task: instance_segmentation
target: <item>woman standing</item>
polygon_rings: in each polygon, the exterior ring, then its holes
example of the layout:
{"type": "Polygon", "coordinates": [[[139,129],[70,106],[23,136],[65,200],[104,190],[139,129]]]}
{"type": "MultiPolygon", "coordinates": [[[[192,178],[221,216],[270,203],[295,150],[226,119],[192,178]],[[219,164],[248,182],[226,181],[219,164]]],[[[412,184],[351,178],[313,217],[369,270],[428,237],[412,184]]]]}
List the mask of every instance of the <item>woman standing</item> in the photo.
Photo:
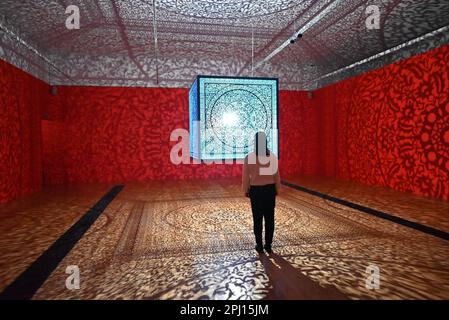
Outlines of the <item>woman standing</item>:
{"type": "Polygon", "coordinates": [[[275,198],[279,193],[280,189],[280,177],[278,167],[278,161],[276,157],[267,147],[267,139],[264,132],[258,132],[255,136],[255,150],[247,155],[244,161],[242,183],[245,196],[250,197],[253,219],[254,233],[256,241],[256,251],[262,254],[264,248],[268,253],[272,253],[272,244],[274,232],[274,220],[275,198]],[[262,238],[263,220],[265,220],[265,246],[263,246],[262,238]]]}

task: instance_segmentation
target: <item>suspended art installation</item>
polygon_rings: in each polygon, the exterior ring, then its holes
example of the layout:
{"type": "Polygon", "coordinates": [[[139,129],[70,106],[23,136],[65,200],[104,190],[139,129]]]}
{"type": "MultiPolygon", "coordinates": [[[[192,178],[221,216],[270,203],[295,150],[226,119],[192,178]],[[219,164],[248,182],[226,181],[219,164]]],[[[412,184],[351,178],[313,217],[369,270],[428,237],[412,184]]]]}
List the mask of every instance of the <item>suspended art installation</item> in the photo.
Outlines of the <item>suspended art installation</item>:
{"type": "Polygon", "coordinates": [[[270,78],[251,78],[229,77],[198,76],[191,86],[189,97],[190,125],[190,156],[196,159],[208,160],[241,159],[254,149],[254,134],[259,131],[267,133],[268,147],[274,154],[278,155],[278,79],[270,78]]]}

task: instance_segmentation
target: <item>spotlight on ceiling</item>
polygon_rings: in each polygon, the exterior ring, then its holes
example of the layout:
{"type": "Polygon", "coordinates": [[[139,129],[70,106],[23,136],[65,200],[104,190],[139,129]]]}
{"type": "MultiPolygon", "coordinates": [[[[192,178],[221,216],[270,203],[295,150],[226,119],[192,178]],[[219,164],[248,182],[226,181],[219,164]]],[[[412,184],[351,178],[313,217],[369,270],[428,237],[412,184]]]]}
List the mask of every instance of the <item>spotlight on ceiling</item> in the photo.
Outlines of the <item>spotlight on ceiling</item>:
{"type": "MultiPolygon", "coordinates": [[[[302,33],[298,33],[296,36],[297,39],[298,39],[302,38],[303,34],[302,36],[302,33]]],[[[294,44],[296,40],[295,38],[291,38],[293,39],[290,39],[290,44],[294,44]]]]}

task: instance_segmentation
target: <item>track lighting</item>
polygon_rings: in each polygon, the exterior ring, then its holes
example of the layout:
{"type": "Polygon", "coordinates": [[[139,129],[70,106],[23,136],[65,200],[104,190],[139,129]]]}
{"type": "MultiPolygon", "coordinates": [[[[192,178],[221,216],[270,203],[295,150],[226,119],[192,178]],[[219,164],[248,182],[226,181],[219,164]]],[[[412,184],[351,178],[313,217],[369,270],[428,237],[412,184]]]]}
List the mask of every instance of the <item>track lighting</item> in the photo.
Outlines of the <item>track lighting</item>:
{"type": "MultiPolygon", "coordinates": [[[[296,40],[297,39],[294,38],[290,39],[290,44],[294,44],[296,40]]],[[[297,34],[296,38],[298,39],[302,38],[303,35],[300,33],[298,34],[297,34]]]]}

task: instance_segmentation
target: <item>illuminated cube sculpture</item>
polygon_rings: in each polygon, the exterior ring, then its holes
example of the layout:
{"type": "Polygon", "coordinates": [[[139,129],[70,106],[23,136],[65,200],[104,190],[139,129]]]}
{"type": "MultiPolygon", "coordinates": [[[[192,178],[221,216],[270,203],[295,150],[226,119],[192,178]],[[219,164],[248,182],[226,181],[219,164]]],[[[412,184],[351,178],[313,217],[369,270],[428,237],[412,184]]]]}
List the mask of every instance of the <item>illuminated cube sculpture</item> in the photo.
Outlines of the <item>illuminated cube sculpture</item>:
{"type": "Polygon", "coordinates": [[[189,125],[190,137],[190,156],[197,159],[208,160],[231,159],[241,159],[254,150],[254,134],[260,130],[266,133],[268,141],[268,147],[274,154],[278,155],[278,79],[198,76],[191,86],[189,96],[189,105],[190,121],[189,125]]]}

